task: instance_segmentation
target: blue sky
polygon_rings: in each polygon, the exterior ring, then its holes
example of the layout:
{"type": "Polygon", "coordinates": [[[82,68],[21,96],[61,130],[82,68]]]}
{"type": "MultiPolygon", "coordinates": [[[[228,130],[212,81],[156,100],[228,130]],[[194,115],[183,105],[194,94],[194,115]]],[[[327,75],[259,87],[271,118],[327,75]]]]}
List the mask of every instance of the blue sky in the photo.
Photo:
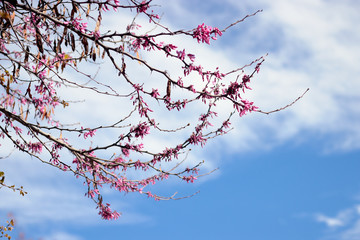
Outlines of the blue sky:
{"type": "MultiPolygon", "coordinates": [[[[21,156],[1,163],[7,175],[7,180],[24,187],[30,193],[22,198],[16,193],[2,189],[0,193],[0,211],[2,219],[9,212],[13,212],[18,220],[18,229],[31,238],[76,240],[95,239],[187,239],[308,240],[337,239],[342,240],[360,240],[360,111],[358,106],[360,99],[360,45],[359,16],[360,5],[358,1],[306,0],[270,0],[178,1],[153,0],[161,6],[155,9],[164,13],[162,22],[175,29],[192,28],[203,22],[221,28],[238,19],[259,9],[265,10],[229,31],[221,38],[210,46],[200,46],[185,39],[177,40],[186,47],[194,49],[198,60],[211,68],[219,65],[225,69],[243,65],[269,52],[259,75],[254,79],[249,97],[263,110],[270,110],[287,105],[309,88],[310,90],[303,99],[287,110],[267,116],[256,113],[234,121],[234,130],[228,135],[214,140],[204,148],[193,151],[189,157],[191,161],[205,158],[209,170],[219,166],[219,170],[194,184],[186,184],[171,181],[157,186],[158,193],[171,194],[176,191],[184,195],[201,192],[194,197],[177,201],[154,201],[138,195],[124,195],[110,192],[106,193],[113,206],[124,212],[120,221],[105,222],[99,218],[93,204],[84,195],[85,190],[80,181],[76,181],[70,174],[65,174],[35,161],[25,159],[21,156]]],[[[158,139],[159,145],[165,140],[158,139]]],[[[126,20],[126,16],[116,16],[126,20]]]]}

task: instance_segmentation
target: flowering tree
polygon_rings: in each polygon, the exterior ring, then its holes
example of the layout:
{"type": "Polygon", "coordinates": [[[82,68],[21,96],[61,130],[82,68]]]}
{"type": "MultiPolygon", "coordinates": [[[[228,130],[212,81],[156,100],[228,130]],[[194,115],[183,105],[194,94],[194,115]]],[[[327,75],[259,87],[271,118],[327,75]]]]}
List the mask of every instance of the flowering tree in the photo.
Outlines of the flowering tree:
{"type": "MultiPolygon", "coordinates": [[[[15,149],[62,170],[73,172],[76,177],[83,179],[87,187],[86,195],[96,203],[100,215],[105,219],[116,219],[121,214],[110,209],[110,205],[104,202],[101,193],[102,186],[108,186],[120,192],[136,192],[158,200],[176,198],[159,196],[151,191],[147,186],[169,178],[177,178],[188,183],[197,180],[202,162],[187,167],[183,162],[191,145],[203,145],[210,139],[228,132],[232,116],[242,116],[249,112],[260,111],[254,104],[243,97],[243,92],[249,89],[250,81],[259,70],[264,58],[260,57],[247,65],[224,73],[218,68],[212,70],[204,69],[189,49],[183,49],[172,42],[172,38],[180,37],[192,39],[200,44],[210,44],[230,28],[259,12],[247,16],[223,29],[202,24],[190,30],[172,30],[161,24],[160,17],[154,12],[151,0],[145,1],[131,0],[122,2],[118,0],[57,0],[49,1],[1,0],[0,5],[0,85],[0,138],[12,144],[15,149]],[[69,88],[92,98],[104,96],[123,100],[120,111],[123,115],[113,123],[103,122],[94,127],[86,122],[69,124],[60,120],[62,114],[55,113],[70,111],[78,103],[69,98],[69,88]],[[168,115],[184,111],[187,106],[200,103],[204,110],[190,123],[170,129],[162,128],[155,108],[165,109],[168,115]],[[165,138],[171,134],[179,134],[178,143],[155,152],[145,141],[152,133],[165,138]],[[123,29],[106,29],[102,19],[108,16],[114,17],[122,11],[129,11],[134,17],[123,29]],[[99,77],[96,73],[90,73],[91,66],[97,67],[111,66],[115,74],[112,79],[99,77]],[[233,107],[224,118],[219,121],[215,106],[226,101],[233,107]],[[133,76],[140,68],[153,76],[150,84],[133,76]],[[173,76],[167,70],[167,63],[176,61],[183,74],[173,76]],[[163,63],[160,68],[146,56],[153,53],[162,58],[163,63]],[[110,133],[118,135],[110,142],[99,139],[98,135],[110,133]],[[147,30],[138,24],[147,18],[147,30]]],[[[90,108],[84,114],[87,119],[94,114],[90,108]]],[[[113,106],[112,115],[119,111],[119,106],[113,106]]]]}

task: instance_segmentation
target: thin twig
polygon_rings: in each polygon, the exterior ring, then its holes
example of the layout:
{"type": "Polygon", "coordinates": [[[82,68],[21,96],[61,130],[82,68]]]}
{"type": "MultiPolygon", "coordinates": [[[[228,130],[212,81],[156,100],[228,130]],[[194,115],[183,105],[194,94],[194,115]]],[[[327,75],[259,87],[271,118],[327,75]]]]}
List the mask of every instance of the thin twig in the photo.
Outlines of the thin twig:
{"type": "Polygon", "coordinates": [[[268,114],[266,115],[276,112],[281,111],[291,106],[301,99],[310,89],[308,87],[305,92],[295,100],[291,103],[281,108],[275,109],[277,110],[268,111],[268,112],[260,110],[257,110],[257,112],[265,114],[268,114]]]}

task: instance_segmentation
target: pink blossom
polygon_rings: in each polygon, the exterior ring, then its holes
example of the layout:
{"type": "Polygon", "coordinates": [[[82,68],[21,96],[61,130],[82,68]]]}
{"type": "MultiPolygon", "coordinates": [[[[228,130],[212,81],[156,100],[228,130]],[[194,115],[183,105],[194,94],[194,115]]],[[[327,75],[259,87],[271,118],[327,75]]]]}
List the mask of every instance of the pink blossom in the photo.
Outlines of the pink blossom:
{"type": "Polygon", "coordinates": [[[258,63],[255,68],[255,70],[258,74],[260,70],[261,63],[258,63]]]}
{"type": "Polygon", "coordinates": [[[229,120],[227,120],[223,122],[222,126],[225,128],[229,128],[231,124],[229,120]]]}
{"type": "Polygon", "coordinates": [[[200,143],[202,147],[206,142],[206,141],[205,137],[204,139],[201,133],[197,134],[192,134],[189,139],[189,143],[194,145],[198,145],[200,143]]]}
{"type": "Polygon", "coordinates": [[[120,1],[118,0],[113,0],[115,5],[118,7],[119,5],[120,7],[120,1]]]}
{"type": "Polygon", "coordinates": [[[144,163],[143,163],[139,160],[134,163],[135,169],[142,168],[144,170],[145,170],[149,167],[144,163]]]}
{"type": "Polygon", "coordinates": [[[100,214],[102,218],[106,220],[115,220],[119,218],[121,214],[116,211],[112,211],[110,207],[110,204],[107,203],[105,207],[105,205],[101,205],[100,207],[99,216],[100,214]]]}
{"type": "Polygon", "coordinates": [[[177,51],[178,58],[182,60],[184,60],[186,55],[185,53],[185,49],[181,50],[183,51],[177,51]]]}
{"type": "Polygon", "coordinates": [[[10,51],[6,48],[4,42],[5,44],[5,40],[1,39],[0,40],[0,51],[10,53],[10,51]]]}
{"type": "Polygon", "coordinates": [[[250,77],[248,75],[244,75],[242,79],[243,84],[246,89],[253,90],[246,84],[250,82],[250,77]]]}
{"type": "Polygon", "coordinates": [[[154,89],[153,87],[151,94],[150,95],[154,98],[156,98],[160,96],[159,91],[158,93],[158,89],[154,89]]]}
{"type": "Polygon", "coordinates": [[[193,38],[196,38],[199,43],[201,42],[205,43],[210,44],[210,37],[212,33],[213,35],[211,38],[214,40],[216,40],[217,35],[221,36],[222,34],[222,33],[217,27],[213,28],[210,26],[206,26],[203,22],[203,24],[198,26],[194,31],[193,34],[193,38]]]}
{"type": "Polygon", "coordinates": [[[149,2],[151,1],[147,2],[144,0],[144,2],[143,0],[139,6],[138,5],[137,12],[146,12],[146,11],[149,7],[149,2]]]}
{"type": "Polygon", "coordinates": [[[167,44],[169,45],[164,46],[164,50],[167,54],[167,55],[171,53],[171,51],[176,49],[178,47],[176,46],[171,44],[167,44]]]}
{"type": "Polygon", "coordinates": [[[122,158],[120,157],[119,157],[115,158],[114,161],[116,163],[121,163],[126,161],[122,158]]]}
{"type": "Polygon", "coordinates": [[[181,88],[183,86],[183,82],[181,77],[180,76],[177,82],[177,83],[181,88]]]}
{"type": "Polygon", "coordinates": [[[33,153],[41,153],[42,151],[42,147],[43,147],[42,143],[38,142],[37,143],[33,143],[29,142],[28,145],[28,149],[33,153]]]}
{"type": "Polygon", "coordinates": [[[92,31],[93,37],[94,35],[95,40],[98,40],[100,36],[100,32],[98,31],[94,31],[93,33],[92,31]]]}
{"type": "Polygon", "coordinates": [[[250,81],[250,77],[249,76],[245,74],[242,78],[243,83],[246,83],[250,81]]]}
{"type": "Polygon", "coordinates": [[[130,152],[130,148],[129,144],[126,144],[123,148],[122,146],[122,150],[121,148],[123,154],[127,157],[129,156],[130,152]]]}
{"type": "Polygon", "coordinates": [[[83,19],[76,17],[78,18],[76,18],[70,22],[71,21],[64,21],[64,24],[67,25],[71,24],[74,28],[74,29],[78,30],[82,33],[85,33],[87,29],[87,23],[83,23],[79,22],[83,19]]]}
{"type": "Polygon", "coordinates": [[[84,139],[88,138],[89,136],[92,137],[95,135],[96,129],[94,130],[89,130],[89,131],[84,133],[84,139]]]}
{"type": "Polygon", "coordinates": [[[229,87],[228,88],[226,92],[227,95],[233,96],[238,93],[238,91],[241,86],[241,85],[236,82],[231,82],[229,87]]]}
{"type": "Polygon", "coordinates": [[[16,134],[20,135],[22,133],[22,129],[18,127],[14,126],[14,131],[15,129],[16,134]]]}
{"type": "Polygon", "coordinates": [[[183,176],[182,179],[189,183],[189,182],[193,183],[195,179],[196,180],[198,179],[192,175],[189,176],[183,176]]]}
{"type": "Polygon", "coordinates": [[[239,111],[240,113],[240,117],[244,115],[248,112],[255,111],[259,108],[255,106],[254,107],[253,102],[251,102],[245,99],[242,99],[241,101],[243,105],[241,110],[239,111]]]}
{"type": "Polygon", "coordinates": [[[193,85],[191,85],[188,87],[189,89],[190,90],[194,93],[196,93],[196,90],[193,85]]]}
{"type": "Polygon", "coordinates": [[[110,11],[109,10],[109,9],[107,5],[105,3],[102,8],[104,12],[110,11]]]}
{"type": "Polygon", "coordinates": [[[196,61],[195,60],[195,55],[193,54],[187,54],[187,55],[192,62],[196,61]]]}
{"type": "Polygon", "coordinates": [[[131,130],[135,133],[135,136],[136,138],[140,137],[142,138],[146,135],[150,133],[150,127],[146,124],[148,123],[145,122],[141,123],[131,130]]]}

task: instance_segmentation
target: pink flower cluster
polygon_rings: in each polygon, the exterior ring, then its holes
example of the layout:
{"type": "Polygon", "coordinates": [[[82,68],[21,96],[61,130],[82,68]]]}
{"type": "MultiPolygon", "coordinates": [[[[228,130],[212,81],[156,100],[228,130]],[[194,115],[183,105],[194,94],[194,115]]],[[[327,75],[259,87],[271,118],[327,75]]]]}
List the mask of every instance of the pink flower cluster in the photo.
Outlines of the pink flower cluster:
{"type": "Polygon", "coordinates": [[[137,138],[139,137],[143,138],[146,135],[150,133],[150,127],[146,124],[148,123],[144,122],[142,123],[141,123],[135,127],[133,127],[131,131],[135,133],[135,137],[137,138]]]}
{"type": "Polygon", "coordinates": [[[218,39],[217,38],[217,36],[222,36],[222,32],[217,28],[216,27],[206,26],[203,22],[203,24],[198,26],[194,31],[192,35],[193,35],[193,38],[196,38],[199,43],[201,42],[205,43],[210,44],[210,38],[214,40],[218,39]],[[214,36],[211,36],[212,35],[214,36]]]}
{"type": "Polygon", "coordinates": [[[4,43],[6,42],[4,41],[6,40],[0,39],[0,50],[1,52],[5,52],[10,53],[10,52],[6,47],[4,43]]]}
{"type": "MultiPolygon", "coordinates": [[[[165,52],[167,55],[168,56],[171,52],[171,51],[176,49],[178,47],[172,44],[167,44],[169,45],[165,45],[163,48],[165,52]]],[[[163,45],[161,44],[158,46],[160,47],[163,45]]]]}
{"type": "Polygon", "coordinates": [[[145,12],[146,12],[149,7],[149,3],[152,1],[145,2],[147,1],[143,0],[139,6],[138,5],[137,11],[138,13],[145,12]]]}
{"type": "Polygon", "coordinates": [[[120,1],[118,0],[107,0],[105,4],[104,4],[102,8],[105,11],[103,12],[109,11],[109,6],[113,6],[114,11],[117,12],[117,9],[120,5],[120,1]]]}
{"type": "Polygon", "coordinates": [[[178,56],[179,59],[184,60],[186,56],[189,57],[189,58],[192,62],[195,61],[195,55],[191,54],[187,54],[185,53],[185,49],[181,50],[183,51],[178,51],[176,52],[178,56]]]}
{"type": "Polygon", "coordinates": [[[238,105],[235,107],[238,111],[240,115],[241,118],[243,116],[248,112],[256,111],[258,108],[258,107],[253,105],[254,103],[249,101],[245,99],[242,99],[241,101],[243,105],[242,106],[241,108],[237,107],[240,105],[238,105]]]}
{"type": "Polygon", "coordinates": [[[227,90],[226,91],[226,95],[230,96],[232,97],[233,95],[235,99],[236,97],[236,95],[241,87],[241,85],[237,82],[231,82],[227,90]]]}
{"type": "Polygon", "coordinates": [[[194,145],[198,145],[200,143],[201,146],[204,146],[206,142],[206,138],[203,137],[202,133],[194,134],[194,133],[190,136],[189,141],[189,143],[194,145]]]}
{"type": "Polygon", "coordinates": [[[87,29],[87,23],[84,23],[80,22],[82,19],[78,17],[76,18],[70,22],[71,21],[64,21],[64,24],[67,25],[71,24],[74,29],[78,30],[82,33],[85,33],[87,29]]]}
{"type": "Polygon", "coordinates": [[[107,203],[106,205],[101,204],[99,214],[103,219],[108,220],[115,220],[117,219],[122,215],[116,211],[112,211],[110,207],[110,204],[107,203]]]}
{"type": "Polygon", "coordinates": [[[88,130],[88,131],[84,133],[84,139],[87,139],[89,136],[92,137],[95,135],[96,129],[94,130],[88,130]]]}
{"type": "Polygon", "coordinates": [[[154,89],[153,87],[151,94],[150,95],[154,98],[158,98],[160,95],[158,91],[158,89],[154,89]]]}
{"type": "Polygon", "coordinates": [[[182,179],[187,182],[189,183],[190,181],[192,183],[196,180],[198,179],[192,175],[189,176],[183,176],[182,179]]]}
{"type": "Polygon", "coordinates": [[[37,143],[33,143],[29,142],[27,146],[30,152],[31,151],[33,153],[41,153],[42,151],[42,147],[43,147],[42,143],[38,142],[37,143]]]}

